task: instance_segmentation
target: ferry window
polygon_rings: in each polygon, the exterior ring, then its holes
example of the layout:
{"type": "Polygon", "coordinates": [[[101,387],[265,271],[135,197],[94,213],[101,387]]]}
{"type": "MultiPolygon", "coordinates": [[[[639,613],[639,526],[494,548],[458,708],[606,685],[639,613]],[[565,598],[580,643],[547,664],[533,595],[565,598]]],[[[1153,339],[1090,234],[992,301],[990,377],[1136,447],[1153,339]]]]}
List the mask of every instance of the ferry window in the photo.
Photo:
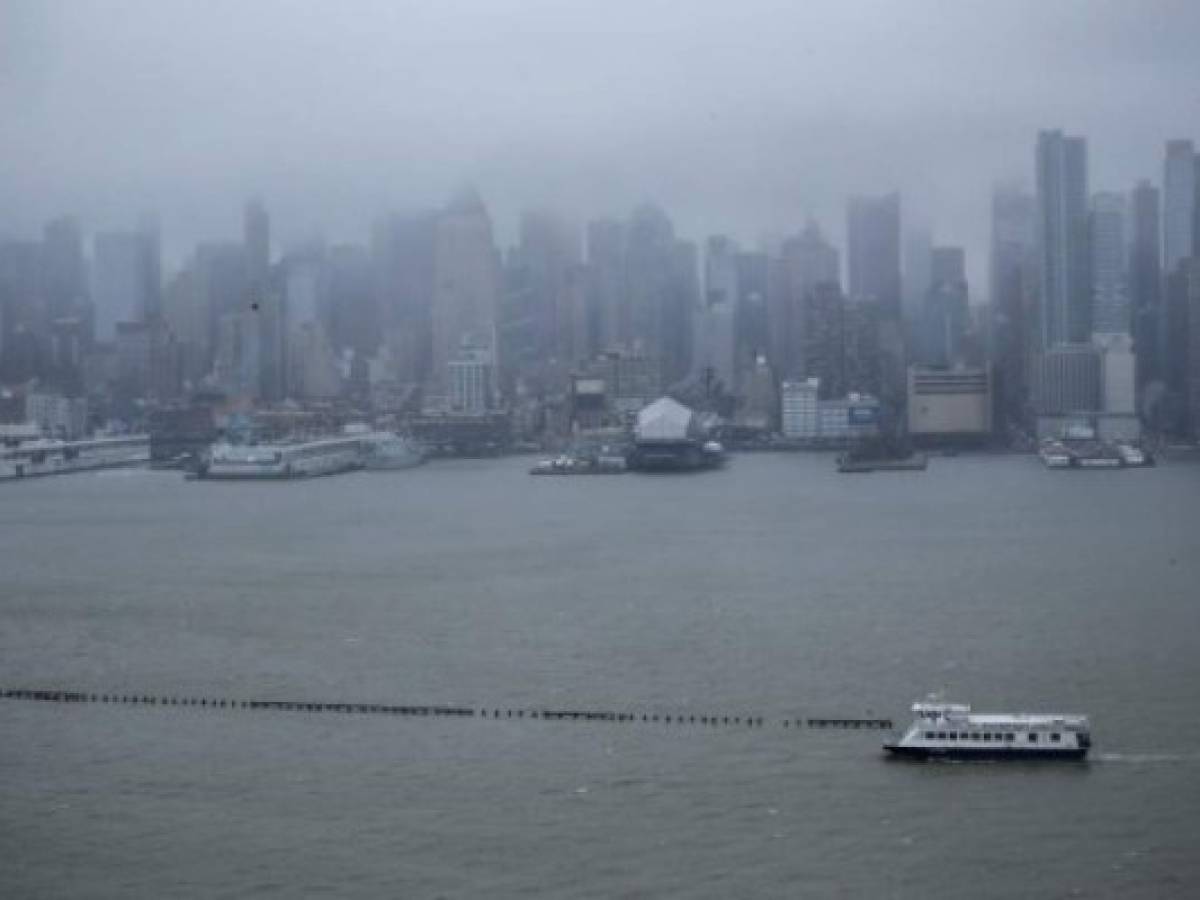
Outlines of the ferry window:
{"type": "Polygon", "coordinates": [[[1029,742],[1038,742],[1038,733],[1029,733],[1028,738],[1029,742]]]}
{"type": "Polygon", "coordinates": [[[1004,737],[1006,741],[1011,741],[1015,740],[1015,735],[1012,733],[1006,733],[1004,737]]]}
{"type": "Polygon", "coordinates": [[[1050,738],[1051,742],[1061,742],[1061,735],[1058,733],[1051,733],[1050,738]]]}
{"type": "Polygon", "coordinates": [[[959,735],[955,732],[950,732],[947,737],[951,740],[957,740],[958,736],[959,735]]]}
{"type": "Polygon", "coordinates": [[[932,740],[935,736],[934,732],[927,731],[923,733],[926,740],[932,740]]]}
{"type": "Polygon", "coordinates": [[[982,736],[982,740],[985,742],[990,742],[992,739],[992,734],[985,732],[982,736]]]}
{"type": "Polygon", "coordinates": [[[948,737],[947,736],[946,732],[938,732],[937,734],[937,738],[940,739],[944,740],[948,737]]]}

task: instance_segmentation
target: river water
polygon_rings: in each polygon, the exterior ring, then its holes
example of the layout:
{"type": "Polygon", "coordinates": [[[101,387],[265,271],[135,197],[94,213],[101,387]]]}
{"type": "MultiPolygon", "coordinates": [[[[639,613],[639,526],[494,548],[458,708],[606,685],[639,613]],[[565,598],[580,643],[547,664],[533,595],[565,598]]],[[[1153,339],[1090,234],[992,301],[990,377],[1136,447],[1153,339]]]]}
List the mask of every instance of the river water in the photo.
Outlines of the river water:
{"type": "Polygon", "coordinates": [[[935,458],[927,472],[838,476],[828,455],[741,454],[723,471],[686,475],[528,478],[528,459],[435,462],[411,471],[358,473],[300,483],[187,483],[176,473],[127,470],[40,479],[0,488],[0,686],[188,695],[515,707],[568,707],[765,717],[762,729],[470,719],[430,719],[0,702],[0,897],[110,896],[679,897],[1186,897],[1200,894],[1200,465],[1178,461],[1143,471],[1050,472],[1026,456],[935,458]],[[1087,765],[917,764],[884,761],[880,733],[782,729],[782,717],[879,715],[905,721],[908,703],[935,688],[983,709],[1084,712],[1093,716],[1094,758],[1087,765]]]}

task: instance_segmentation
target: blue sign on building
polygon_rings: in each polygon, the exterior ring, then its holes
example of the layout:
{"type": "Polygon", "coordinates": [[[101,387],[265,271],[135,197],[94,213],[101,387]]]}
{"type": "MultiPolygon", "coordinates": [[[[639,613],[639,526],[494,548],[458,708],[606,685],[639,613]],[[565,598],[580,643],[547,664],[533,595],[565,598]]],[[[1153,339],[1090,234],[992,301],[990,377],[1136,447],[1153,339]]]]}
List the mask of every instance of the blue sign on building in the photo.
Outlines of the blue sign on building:
{"type": "Polygon", "coordinates": [[[848,412],[849,422],[854,425],[869,425],[876,423],[877,413],[877,409],[873,406],[850,406],[848,412]]]}

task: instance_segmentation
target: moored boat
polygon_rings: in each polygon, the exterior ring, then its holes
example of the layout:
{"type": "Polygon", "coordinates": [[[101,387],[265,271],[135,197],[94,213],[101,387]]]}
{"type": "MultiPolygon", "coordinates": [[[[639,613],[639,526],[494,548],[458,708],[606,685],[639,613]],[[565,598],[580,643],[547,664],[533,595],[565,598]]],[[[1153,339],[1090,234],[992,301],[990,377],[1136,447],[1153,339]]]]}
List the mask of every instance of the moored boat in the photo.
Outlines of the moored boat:
{"type": "Polygon", "coordinates": [[[358,437],[342,437],[292,443],[242,444],[218,443],[211,448],[205,460],[198,468],[196,476],[203,479],[252,480],[301,478],[343,472],[362,467],[361,443],[358,437]]]}
{"type": "Polygon", "coordinates": [[[371,432],[359,436],[364,467],[369,470],[390,470],[410,468],[419,465],[425,461],[425,450],[413,440],[392,432],[371,432]]]}

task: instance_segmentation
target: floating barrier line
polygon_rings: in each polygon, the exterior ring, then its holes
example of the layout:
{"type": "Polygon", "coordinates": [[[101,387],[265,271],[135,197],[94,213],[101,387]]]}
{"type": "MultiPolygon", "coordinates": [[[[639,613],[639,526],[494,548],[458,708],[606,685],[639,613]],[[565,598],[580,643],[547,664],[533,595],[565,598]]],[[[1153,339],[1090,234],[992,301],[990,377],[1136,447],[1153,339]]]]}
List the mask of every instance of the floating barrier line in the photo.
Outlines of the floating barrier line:
{"type": "Polygon", "coordinates": [[[632,722],[713,727],[761,728],[776,725],[782,728],[891,730],[893,720],[885,718],[789,718],[770,720],[762,716],[622,712],[609,710],[534,708],[481,708],[446,705],[397,705],[366,703],[241,699],[124,693],[100,693],[69,690],[0,688],[0,698],[43,702],[117,704],[170,707],[200,707],[212,709],[431,717],[467,717],[567,721],[632,722]]]}

